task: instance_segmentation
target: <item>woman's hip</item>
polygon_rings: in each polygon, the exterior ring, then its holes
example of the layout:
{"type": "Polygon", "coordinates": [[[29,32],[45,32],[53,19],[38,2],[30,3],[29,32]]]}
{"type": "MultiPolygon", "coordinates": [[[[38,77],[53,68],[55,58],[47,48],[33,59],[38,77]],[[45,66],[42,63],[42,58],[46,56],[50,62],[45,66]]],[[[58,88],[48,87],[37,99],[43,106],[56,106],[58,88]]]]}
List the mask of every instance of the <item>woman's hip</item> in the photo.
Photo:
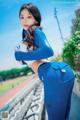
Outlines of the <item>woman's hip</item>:
{"type": "Polygon", "coordinates": [[[38,69],[38,73],[39,77],[42,76],[44,77],[42,78],[49,80],[49,79],[54,80],[56,80],[56,82],[67,82],[73,80],[74,80],[74,75],[72,70],[70,66],[67,64],[63,62],[46,62],[48,63],[44,63],[40,65],[38,69]]]}

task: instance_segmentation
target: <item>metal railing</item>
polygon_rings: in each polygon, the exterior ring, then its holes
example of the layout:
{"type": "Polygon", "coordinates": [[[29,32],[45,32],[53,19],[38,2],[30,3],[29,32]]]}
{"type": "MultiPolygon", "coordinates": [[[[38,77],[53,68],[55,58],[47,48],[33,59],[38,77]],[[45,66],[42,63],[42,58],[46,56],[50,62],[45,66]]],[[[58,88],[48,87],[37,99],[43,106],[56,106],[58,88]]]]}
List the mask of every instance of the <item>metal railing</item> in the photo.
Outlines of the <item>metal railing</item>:
{"type": "Polygon", "coordinates": [[[43,93],[44,95],[43,91],[43,87],[42,83],[38,83],[37,88],[36,85],[36,81],[33,82],[29,85],[30,86],[24,89],[19,93],[4,106],[0,111],[0,120],[32,120],[30,119],[35,120],[41,120],[43,108],[44,101],[43,98],[44,100],[43,95],[44,97],[43,93]]]}
{"type": "Polygon", "coordinates": [[[33,97],[32,102],[30,106],[23,119],[24,120],[30,120],[28,119],[33,120],[41,120],[42,119],[42,115],[44,100],[42,99],[44,99],[43,95],[44,96],[43,90],[43,86],[41,83],[39,87],[37,90],[36,92],[35,90],[33,97]]]}

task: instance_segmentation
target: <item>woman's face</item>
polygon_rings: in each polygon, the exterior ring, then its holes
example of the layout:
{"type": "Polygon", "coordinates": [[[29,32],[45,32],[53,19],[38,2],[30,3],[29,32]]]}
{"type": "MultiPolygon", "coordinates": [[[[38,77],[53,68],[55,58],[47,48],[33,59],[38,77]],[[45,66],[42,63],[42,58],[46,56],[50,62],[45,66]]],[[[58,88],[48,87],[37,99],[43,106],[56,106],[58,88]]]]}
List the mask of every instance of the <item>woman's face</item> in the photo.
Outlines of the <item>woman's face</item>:
{"type": "Polygon", "coordinates": [[[33,16],[32,17],[32,13],[31,15],[27,9],[23,9],[20,14],[20,22],[24,29],[26,30],[33,25],[36,25],[37,23],[37,22],[33,16]]]}

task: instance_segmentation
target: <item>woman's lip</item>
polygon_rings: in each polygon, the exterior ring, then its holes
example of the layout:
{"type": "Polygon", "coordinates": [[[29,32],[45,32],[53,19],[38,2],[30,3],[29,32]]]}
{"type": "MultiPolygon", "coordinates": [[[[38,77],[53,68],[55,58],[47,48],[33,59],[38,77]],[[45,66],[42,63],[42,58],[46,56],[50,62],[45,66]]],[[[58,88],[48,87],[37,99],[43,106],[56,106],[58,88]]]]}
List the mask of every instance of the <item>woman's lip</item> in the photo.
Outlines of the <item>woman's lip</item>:
{"type": "Polygon", "coordinates": [[[29,29],[29,25],[24,25],[24,29],[27,29],[25,30],[29,29]]]}
{"type": "Polygon", "coordinates": [[[29,25],[24,25],[24,27],[29,27],[29,25]]]}

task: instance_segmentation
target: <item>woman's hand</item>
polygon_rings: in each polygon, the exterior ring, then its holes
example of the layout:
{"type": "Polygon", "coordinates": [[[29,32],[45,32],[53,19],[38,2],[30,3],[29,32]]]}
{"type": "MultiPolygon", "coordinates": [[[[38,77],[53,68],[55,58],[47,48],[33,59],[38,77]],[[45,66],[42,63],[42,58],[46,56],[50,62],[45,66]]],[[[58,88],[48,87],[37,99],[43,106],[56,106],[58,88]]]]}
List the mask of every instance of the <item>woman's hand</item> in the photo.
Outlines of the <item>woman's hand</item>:
{"type": "Polygon", "coordinates": [[[20,45],[19,45],[14,48],[14,52],[19,51],[20,51],[20,45]]]}
{"type": "MultiPolygon", "coordinates": [[[[20,51],[20,45],[19,45],[14,48],[14,52],[19,51],[20,51]]],[[[22,61],[19,61],[17,60],[18,63],[22,64],[22,61]]]]}

